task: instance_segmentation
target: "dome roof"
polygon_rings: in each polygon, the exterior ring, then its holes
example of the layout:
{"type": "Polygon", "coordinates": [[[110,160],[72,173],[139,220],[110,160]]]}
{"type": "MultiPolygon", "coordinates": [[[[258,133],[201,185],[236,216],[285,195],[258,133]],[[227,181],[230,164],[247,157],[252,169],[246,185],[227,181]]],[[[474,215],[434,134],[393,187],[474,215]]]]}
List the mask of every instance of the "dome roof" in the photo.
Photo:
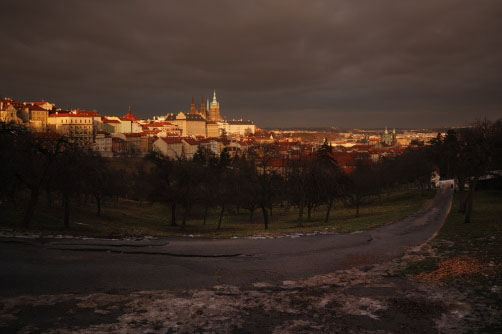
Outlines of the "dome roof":
{"type": "Polygon", "coordinates": [[[138,118],[131,113],[130,106],[128,112],[128,113],[122,117],[122,120],[133,121],[135,121],[140,120],[138,118]]]}

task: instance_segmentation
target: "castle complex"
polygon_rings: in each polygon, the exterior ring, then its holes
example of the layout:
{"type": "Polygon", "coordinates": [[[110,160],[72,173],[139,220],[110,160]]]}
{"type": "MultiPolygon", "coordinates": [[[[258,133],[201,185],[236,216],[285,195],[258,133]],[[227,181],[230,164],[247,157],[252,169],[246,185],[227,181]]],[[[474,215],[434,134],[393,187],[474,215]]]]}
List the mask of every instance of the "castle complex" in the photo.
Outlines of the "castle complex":
{"type": "Polygon", "coordinates": [[[223,134],[244,136],[245,135],[254,134],[256,127],[253,122],[242,120],[224,120],[220,112],[220,104],[216,97],[216,93],[214,90],[212,101],[202,99],[199,108],[196,106],[194,97],[192,97],[192,101],[190,105],[189,112],[179,112],[178,114],[170,113],[165,116],[158,116],[154,118],[159,121],[166,121],[176,126],[180,129],[183,136],[218,137],[223,134]]]}
{"type": "Polygon", "coordinates": [[[19,102],[9,98],[0,98],[0,122],[22,124],[36,132],[55,132],[68,136],[89,147],[107,157],[123,154],[146,154],[154,149],[158,150],[174,158],[183,155],[189,158],[195,153],[199,145],[205,146],[217,155],[225,148],[236,151],[237,142],[239,151],[248,146],[243,142],[244,138],[254,134],[256,130],[255,124],[248,120],[225,120],[220,113],[220,105],[214,91],[212,101],[202,99],[198,109],[192,96],[191,109],[175,114],[170,112],[165,116],[155,116],[153,120],[148,120],[141,119],[132,114],[130,106],[125,116],[102,116],[95,110],[91,111],[76,109],[67,110],[55,107],[55,105],[45,101],[37,102],[19,102]]]}
{"type": "Polygon", "coordinates": [[[203,96],[202,98],[199,110],[196,107],[195,102],[192,96],[192,102],[190,106],[190,110],[189,114],[197,114],[204,118],[207,122],[213,122],[222,121],[223,119],[220,113],[220,107],[219,103],[216,98],[216,92],[214,91],[213,95],[213,99],[210,104],[208,98],[205,103],[203,96]]]}

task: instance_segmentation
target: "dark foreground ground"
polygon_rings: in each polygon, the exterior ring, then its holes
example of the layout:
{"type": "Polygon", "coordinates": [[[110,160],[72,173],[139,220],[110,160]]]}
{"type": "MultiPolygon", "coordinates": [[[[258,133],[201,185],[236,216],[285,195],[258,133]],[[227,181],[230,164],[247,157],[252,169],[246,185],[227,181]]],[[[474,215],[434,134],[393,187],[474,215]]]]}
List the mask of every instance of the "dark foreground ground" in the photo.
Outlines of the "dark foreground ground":
{"type": "MultiPolygon", "coordinates": [[[[368,252],[346,254],[346,265],[338,270],[294,279],[271,279],[265,274],[253,282],[230,284],[225,282],[194,288],[174,288],[158,290],[144,289],[98,291],[89,287],[87,291],[77,291],[65,294],[52,292],[42,294],[22,292],[18,285],[16,293],[9,293],[8,286],[2,285],[4,296],[1,300],[0,330],[6,333],[69,333],[273,333],[426,333],[497,332],[500,318],[500,289],[490,277],[496,278],[499,272],[500,263],[486,258],[471,257],[466,248],[462,254],[450,252],[456,242],[466,243],[448,233],[439,239],[418,248],[409,248],[403,256],[403,251],[393,260],[374,261],[378,258],[379,246],[368,252]],[[454,261],[453,271],[443,276],[444,268],[448,269],[444,261],[454,261]],[[475,289],[480,283],[488,293],[477,293],[475,289]],[[469,288],[468,282],[478,282],[469,288]]],[[[72,273],[54,278],[55,282],[65,286],[67,279],[72,279],[72,273]]],[[[498,243],[500,235],[492,233],[484,244],[498,243]]],[[[419,234],[423,227],[409,222],[407,226],[419,234]]],[[[449,218],[443,230],[448,230],[456,222],[449,218]]],[[[374,240],[384,235],[371,231],[374,240]]],[[[275,270],[281,272],[281,262],[277,262],[275,270]]],[[[181,278],[190,282],[191,278],[180,273],[181,278]]],[[[316,252],[313,248],[308,251],[315,257],[316,252]]],[[[308,240],[302,237],[290,241],[308,240]]],[[[331,250],[332,255],[341,251],[331,250]]],[[[476,217],[484,215],[476,211],[476,217]]],[[[5,268],[1,276],[6,277],[5,268]]],[[[107,275],[105,266],[102,274],[107,275]]],[[[388,239],[388,244],[396,240],[388,239]]]]}

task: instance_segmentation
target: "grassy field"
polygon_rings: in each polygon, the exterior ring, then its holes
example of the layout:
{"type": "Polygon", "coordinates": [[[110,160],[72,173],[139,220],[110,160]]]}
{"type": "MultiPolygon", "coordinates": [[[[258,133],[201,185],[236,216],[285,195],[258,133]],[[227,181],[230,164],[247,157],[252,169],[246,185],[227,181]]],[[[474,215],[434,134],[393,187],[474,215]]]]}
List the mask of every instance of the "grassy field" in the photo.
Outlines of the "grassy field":
{"type": "Polygon", "coordinates": [[[108,203],[103,207],[101,216],[97,217],[94,203],[74,205],[71,215],[70,229],[64,229],[62,221],[63,211],[59,203],[49,208],[43,199],[37,208],[34,220],[29,230],[21,228],[21,220],[25,209],[21,204],[17,209],[0,207],[2,219],[1,228],[49,234],[82,235],[100,237],[148,236],[192,236],[216,238],[236,236],[245,236],[261,234],[277,234],[297,232],[328,231],[344,233],[367,229],[399,220],[419,210],[427,199],[433,198],[434,190],[422,196],[415,190],[399,190],[374,200],[372,204],[362,206],[359,217],[355,217],[355,212],[353,208],[344,207],[342,203],[337,203],[328,223],[324,223],[325,208],[321,207],[314,211],[309,222],[306,217],[300,227],[297,221],[297,209],[274,207],[268,231],[264,229],[261,211],[256,209],[252,223],[247,210],[242,210],[238,213],[234,210],[225,213],[220,231],[216,229],[219,210],[215,208],[209,212],[207,222],[203,226],[202,213],[194,210],[184,231],[177,227],[170,226],[170,209],[158,203],[140,203],[136,201],[121,200],[117,203],[108,203]]]}
{"type": "Polygon", "coordinates": [[[480,332],[485,333],[502,333],[502,319],[493,323],[493,319],[489,319],[491,312],[486,312],[487,308],[498,314],[502,314],[502,191],[478,191],[475,195],[473,209],[472,222],[466,225],[463,221],[463,215],[458,212],[458,197],[455,196],[453,206],[445,224],[432,244],[435,256],[426,257],[423,261],[415,262],[408,266],[404,273],[429,283],[453,287],[465,294],[470,302],[475,305],[473,313],[477,323],[472,325],[472,333],[480,332]]]}

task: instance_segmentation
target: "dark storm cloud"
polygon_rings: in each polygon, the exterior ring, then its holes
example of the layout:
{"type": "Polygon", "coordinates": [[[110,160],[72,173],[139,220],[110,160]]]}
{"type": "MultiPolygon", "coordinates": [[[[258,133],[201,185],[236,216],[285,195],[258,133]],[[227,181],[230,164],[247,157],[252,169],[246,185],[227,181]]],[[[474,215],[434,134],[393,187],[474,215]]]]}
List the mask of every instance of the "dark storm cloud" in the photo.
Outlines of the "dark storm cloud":
{"type": "Polygon", "coordinates": [[[209,95],[216,88],[224,116],[254,119],[261,126],[314,126],[325,125],[366,127],[386,125],[400,127],[462,124],[479,117],[502,117],[502,46],[499,35],[502,30],[502,4],[499,0],[387,1],[83,1],[17,1],[3,1],[0,7],[0,37],[3,45],[0,54],[0,94],[28,100],[45,98],[63,106],[95,108],[103,114],[123,114],[130,104],[137,115],[144,117],[187,109],[191,96],[209,95]]]}

